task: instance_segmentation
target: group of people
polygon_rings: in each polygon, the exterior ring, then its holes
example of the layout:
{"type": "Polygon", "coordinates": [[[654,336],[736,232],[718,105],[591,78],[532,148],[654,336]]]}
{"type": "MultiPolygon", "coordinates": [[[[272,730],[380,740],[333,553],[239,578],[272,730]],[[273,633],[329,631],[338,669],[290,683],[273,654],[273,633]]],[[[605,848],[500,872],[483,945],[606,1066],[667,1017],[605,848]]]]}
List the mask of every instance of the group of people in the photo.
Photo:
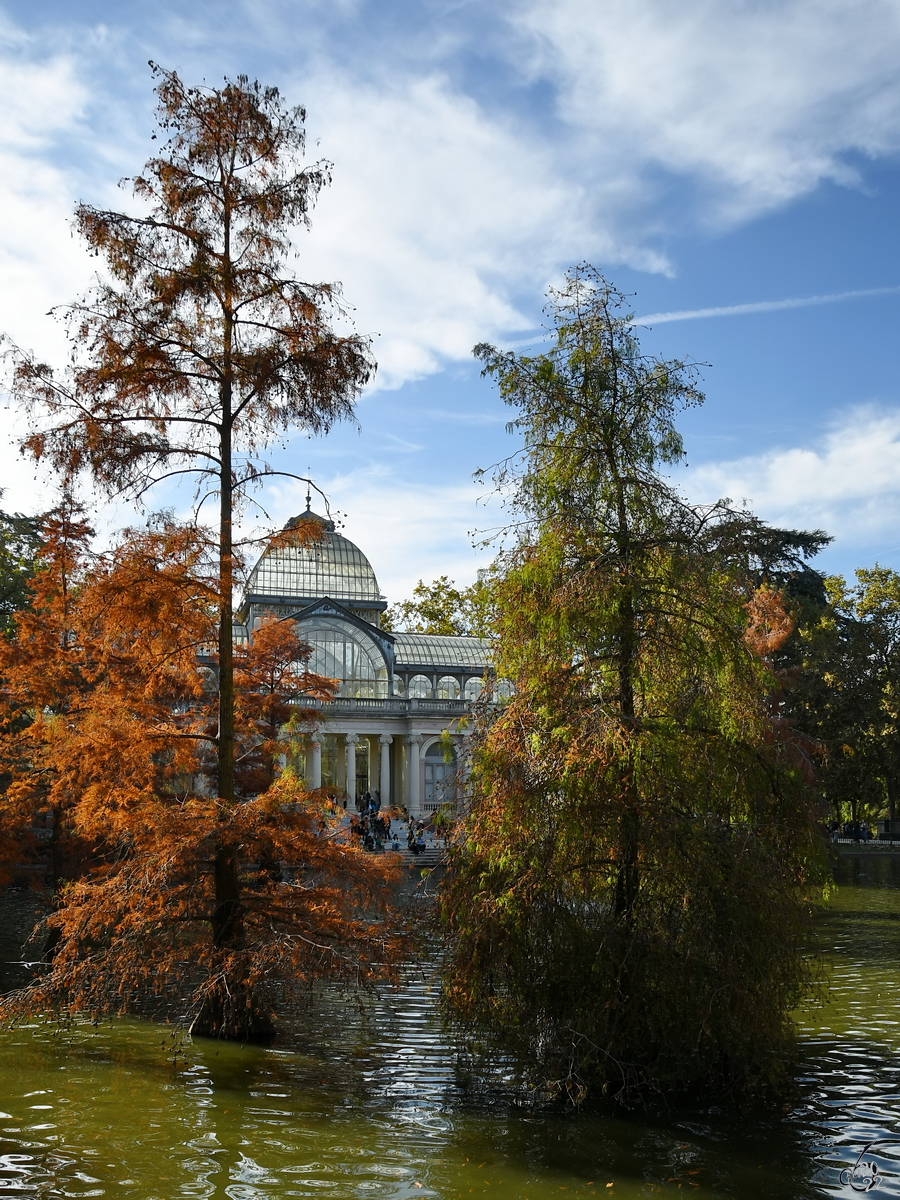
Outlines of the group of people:
{"type": "Polygon", "coordinates": [[[378,811],[370,811],[366,814],[359,816],[352,815],[350,819],[350,831],[353,838],[359,839],[367,850],[383,850],[386,844],[394,838],[390,817],[382,817],[378,811]]]}
{"type": "Polygon", "coordinates": [[[404,810],[400,810],[398,821],[400,828],[396,829],[390,814],[382,815],[380,810],[370,810],[366,813],[350,816],[350,832],[352,837],[359,840],[367,851],[380,852],[389,849],[395,851],[400,851],[401,839],[405,838],[407,847],[413,855],[419,855],[427,849],[427,840],[428,828],[423,820],[415,820],[407,816],[404,810]]]}
{"type": "Polygon", "coordinates": [[[381,805],[380,794],[377,789],[372,793],[367,790],[356,802],[357,810],[364,815],[376,814],[380,811],[381,805]]]}
{"type": "Polygon", "coordinates": [[[839,838],[854,840],[858,842],[868,843],[873,834],[867,821],[848,821],[842,824],[836,820],[832,820],[829,825],[832,841],[836,842],[839,838]]]}
{"type": "MultiPolygon", "coordinates": [[[[381,852],[385,850],[399,851],[402,839],[411,853],[416,856],[425,852],[429,845],[428,836],[446,836],[447,819],[444,813],[436,813],[431,823],[410,817],[403,807],[382,812],[379,791],[367,791],[355,800],[357,812],[349,814],[349,831],[352,839],[359,841],[368,852],[381,852]]],[[[335,794],[328,794],[326,807],[336,814],[340,811],[340,803],[335,794]]],[[[343,809],[347,810],[347,800],[343,801],[343,809]]]]}
{"type": "Polygon", "coordinates": [[[420,820],[416,824],[410,819],[408,823],[407,832],[407,847],[414,855],[418,855],[424,852],[426,848],[426,843],[425,839],[426,829],[424,822],[420,820]]]}

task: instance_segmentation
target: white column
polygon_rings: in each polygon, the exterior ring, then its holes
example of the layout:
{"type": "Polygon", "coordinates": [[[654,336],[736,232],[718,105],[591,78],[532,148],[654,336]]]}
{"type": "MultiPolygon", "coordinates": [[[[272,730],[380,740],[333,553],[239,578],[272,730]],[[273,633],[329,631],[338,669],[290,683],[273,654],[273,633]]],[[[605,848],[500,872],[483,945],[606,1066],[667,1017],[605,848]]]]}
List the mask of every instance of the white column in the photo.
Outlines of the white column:
{"type": "Polygon", "coordinates": [[[359,740],[358,734],[348,732],[345,736],[347,755],[347,767],[346,792],[349,803],[355,803],[356,797],[356,746],[359,740]]]}
{"type": "Polygon", "coordinates": [[[322,747],[320,741],[312,741],[311,746],[310,784],[313,789],[321,788],[322,784],[322,764],[321,753],[322,747]]]}
{"type": "Polygon", "coordinates": [[[408,747],[407,808],[410,816],[419,816],[420,803],[419,758],[422,739],[421,735],[408,735],[405,740],[408,747]]]}
{"type": "Polygon", "coordinates": [[[390,807],[391,801],[390,758],[390,747],[393,740],[392,736],[384,734],[379,737],[380,751],[380,772],[379,793],[382,807],[390,807]]]}

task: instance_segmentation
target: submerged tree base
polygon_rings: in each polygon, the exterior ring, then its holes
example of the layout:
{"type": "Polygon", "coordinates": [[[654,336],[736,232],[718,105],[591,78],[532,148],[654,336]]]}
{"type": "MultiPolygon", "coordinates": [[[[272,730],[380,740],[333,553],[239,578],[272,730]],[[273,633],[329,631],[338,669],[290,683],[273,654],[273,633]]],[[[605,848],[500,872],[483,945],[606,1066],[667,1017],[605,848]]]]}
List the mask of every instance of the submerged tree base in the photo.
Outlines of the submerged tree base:
{"type": "Polygon", "coordinates": [[[191,1023],[188,1031],[190,1035],[244,1043],[268,1045],[276,1038],[277,1030],[274,1014],[257,989],[246,981],[227,981],[223,977],[215,982],[205,995],[199,1011],[191,1023]]]}
{"type": "Polygon", "coordinates": [[[770,585],[769,570],[795,570],[797,548],[815,551],[826,535],[765,529],[755,517],[726,505],[695,506],[676,493],[661,471],[684,456],[674,415],[701,400],[691,365],[642,355],[624,297],[586,264],[569,272],[564,288],[550,295],[555,338],[546,353],[525,357],[484,346],[475,349],[516,415],[524,450],[496,468],[495,479],[516,517],[515,543],[496,563],[494,671],[515,685],[507,701],[481,705],[472,739],[469,810],[440,899],[448,940],[443,1001],[453,1017],[533,1067],[542,1086],[580,1101],[586,1093],[628,1100],[641,1094],[751,1096],[778,1092],[793,1051],[792,1013],[815,982],[815,962],[808,957],[811,901],[824,883],[824,855],[809,761],[816,748],[793,732],[782,714],[785,686],[774,657],[793,630],[787,597],[770,585]]]}

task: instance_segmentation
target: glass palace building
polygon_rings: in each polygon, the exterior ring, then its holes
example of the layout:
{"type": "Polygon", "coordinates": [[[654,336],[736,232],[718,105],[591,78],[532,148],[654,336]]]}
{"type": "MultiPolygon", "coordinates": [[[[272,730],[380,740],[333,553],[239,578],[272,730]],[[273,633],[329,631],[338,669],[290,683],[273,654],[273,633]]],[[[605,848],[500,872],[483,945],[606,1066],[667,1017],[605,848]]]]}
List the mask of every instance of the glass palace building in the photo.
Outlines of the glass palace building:
{"type": "Polygon", "coordinates": [[[308,670],[340,682],[335,700],[322,706],[321,723],[299,765],[310,786],[331,788],[348,799],[348,808],[367,791],[379,793],[382,805],[404,805],[412,817],[428,815],[454,799],[457,767],[454,748],[460,745],[463,735],[453,731],[481,690],[487,664],[488,642],[478,638],[388,632],[379,625],[387,605],[368,559],[356,545],[336,531],[334,523],[308,510],[284,527],[299,530],[296,542],[281,535],[267,548],[252,571],[237,611],[235,642],[248,641],[262,618],[273,615],[296,622],[300,636],[312,647],[308,670]]]}

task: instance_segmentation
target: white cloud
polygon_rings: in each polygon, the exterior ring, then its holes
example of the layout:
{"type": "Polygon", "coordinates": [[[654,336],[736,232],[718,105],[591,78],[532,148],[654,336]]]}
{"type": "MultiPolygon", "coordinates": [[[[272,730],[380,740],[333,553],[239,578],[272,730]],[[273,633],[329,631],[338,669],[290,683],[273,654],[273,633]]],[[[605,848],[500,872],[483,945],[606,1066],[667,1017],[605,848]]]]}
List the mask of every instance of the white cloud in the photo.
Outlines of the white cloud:
{"type": "Polygon", "coordinates": [[[551,80],[558,89],[559,116],[593,145],[596,173],[640,173],[659,166],[713,189],[718,220],[737,221],[793,199],[825,179],[848,182],[855,176],[843,157],[850,150],[872,155],[896,152],[900,146],[900,4],[893,0],[788,0],[752,3],[731,0],[609,0],[591,6],[583,0],[524,0],[512,6],[510,19],[523,36],[533,74],[551,80]]]}
{"type": "MultiPolygon", "coordinates": [[[[504,341],[533,326],[539,297],[564,265],[582,259],[667,272],[668,261],[651,247],[656,231],[684,220],[684,194],[672,216],[662,201],[674,175],[687,181],[693,218],[735,222],[785,203],[827,179],[852,182],[847,152],[879,155],[900,150],[900,0],[788,0],[750,4],[732,0],[603,0],[511,0],[501,11],[517,31],[518,59],[510,37],[477,48],[487,56],[503,53],[523,81],[549,81],[557,102],[555,121],[545,105],[518,104],[508,84],[492,95],[468,90],[459,66],[474,49],[457,23],[455,37],[435,37],[429,55],[412,55],[422,30],[372,45],[374,59],[364,63],[365,21],[353,20],[362,41],[351,40],[351,70],[320,40],[289,91],[304,96],[312,137],[335,163],[334,185],[321,199],[312,237],[302,245],[303,264],[344,282],[361,330],[377,332],[378,387],[393,387],[467,356],[477,339],[504,341]]],[[[484,31],[473,16],[468,37],[484,31]]]]}
{"type": "Polygon", "coordinates": [[[247,41],[235,42],[235,22],[217,20],[209,4],[191,13],[163,4],[158,23],[118,21],[110,10],[113,31],[73,24],[44,38],[65,50],[38,62],[35,40],[10,27],[0,31],[0,270],[0,325],[28,344],[60,345],[40,314],[84,287],[90,263],[69,236],[68,222],[79,185],[60,165],[65,138],[85,149],[92,129],[99,140],[91,196],[108,192],[114,173],[139,167],[149,90],[136,90],[132,61],[136,48],[170,62],[187,58],[186,77],[216,79],[236,58],[265,58],[265,78],[279,78],[287,99],[308,105],[312,152],[335,160],[335,176],[313,216],[313,235],[300,238],[300,274],[343,281],[360,329],[377,334],[378,387],[394,387],[467,357],[478,339],[504,341],[533,326],[544,287],[565,265],[583,258],[659,271],[669,266],[651,244],[655,231],[677,221],[660,201],[660,167],[700,185],[699,212],[735,220],[788,200],[825,178],[850,179],[843,152],[888,153],[900,148],[900,0],[791,0],[747,4],[732,0],[603,0],[512,0],[496,9],[518,30],[518,59],[510,37],[471,44],[486,28],[474,13],[452,25],[450,13],[390,37],[378,35],[372,7],[355,0],[338,13],[312,4],[301,27],[291,6],[258,4],[247,41]],[[501,86],[474,91],[463,67],[476,50],[482,82],[493,70],[508,72],[501,86]],[[530,79],[551,83],[558,117],[518,86],[530,79]]]}
{"type": "Polygon", "coordinates": [[[80,140],[79,126],[84,112],[86,91],[71,57],[62,55],[40,60],[29,59],[20,46],[3,46],[0,38],[0,275],[0,328],[15,340],[46,355],[62,356],[65,344],[61,329],[45,317],[48,308],[67,300],[86,285],[92,266],[90,258],[72,237],[70,228],[75,199],[72,179],[54,160],[66,139],[80,140]]]}
{"type": "Polygon", "coordinates": [[[527,147],[515,131],[494,118],[439,76],[398,78],[363,85],[331,73],[303,86],[310,110],[310,129],[335,167],[333,185],[322,197],[313,218],[313,236],[301,242],[301,268],[340,278],[357,311],[358,327],[378,334],[379,386],[393,386],[436,370],[447,361],[468,358],[475,342],[532,326],[534,314],[524,315],[510,297],[523,288],[537,298],[558,263],[578,256],[587,245],[611,254],[614,245],[602,234],[590,229],[581,188],[560,174],[551,149],[537,141],[527,147]]]}
{"type": "MultiPolygon", "coordinates": [[[[900,149],[900,0],[756,0],[603,0],[510,0],[496,7],[520,32],[517,60],[509,40],[471,44],[479,22],[457,24],[453,38],[434,37],[430,55],[413,53],[439,24],[368,40],[374,5],[350,0],[327,29],[312,18],[325,7],[307,4],[305,26],[293,5],[275,4],[283,23],[247,43],[248,25],[228,19],[243,5],[225,0],[221,18],[210,3],[172,20],[119,15],[108,8],[113,34],[93,38],[75,15],[56,43],[0,27],[0,327],[58,361],[63,344],[43,312],[83,290],[94,264],[70,236],[71,210],[91,167],[90,198],[108,195],[116,174],[140,167],[151,79],[134,80],[134,63],[148,55],[185,64],[185,78],[217,80],[235,64],[281,84],[286,100],[308,105],[311,152],[335,160],[335,176],[313,216],[313,232],[299,238],[301,276],[343,280],[361,331],[377,333],[378,387],[394,387],[468,357],[475,340],[509,343],[534,326],[540,295],[562,266],[584,257],[661,271],[667,263],[648,246],[657,230],[677,220],[658,199],[675,174],[699,186],[698,211],[734,221],[787,201],[825,178],[850,180],[845,153],[888,154],[900,149]],[[527,92],[528,79],[549,88],[527,92]]],[[[777,451],[768,459],[709,468],[708,486],[778,506],[778,455],[830,455],[827,442],[813,451],[777,451]]],[[[414,517],[423,504],[392,483],[379,492],[379,505],[402,493],[414,517]]],[[[811,522],[837,527],[845,501],[836,501],[811,522]]],[[[864,521],[879,522],[861,495],[849,501],[864,521]]],[[[489,426],[494,416],[466,415],[465,398],[458,421],[489,426]]],[[[443,497],[451,513],[458,499],[443,497]]]]}
{"type": "Polygon", "coordinates": [[[681,321],[762,313],[831,304],[859,298],[868,298],[895,295],[900,291],[900,286],[890,286],[795,298],[779,299],[724,306],[654,313],[635,317],[632,324],[636,326],[643,325],[655,325],[681,321]]]}
{"type": "MultiPolygon", "coordinates": [[[[34,47],[7,27],[0,29],[0,282],[0,334],[56,364],[66,361],[67,345],[62,327],[46,315],[50,307],[66,302],[85,287],[95,265],[71,234],[75,192],[72,176],[55,161],[63,144],[80,141],[87,91],[71,56],[62,54],[38,59],[30,57],[34,47]]],[[[55,503],[55,490],[47,475],[19,456],[14,440],[26,431],[22,415],[5,410],[0,435],[0,487],[4,488],[3,508],[34,512],[55,503]]]]}
{"type": "Polygon", "coordinates": [[[417,416],[424,418],[429,418],[436,421],[449,422],[455,424],[478,426],[490,426],[504,424],[509,420],[509,416],[496,413],[483,413],[467,411],[458,411],[435,408],[419,409],[417,416]]]}
{"type": "Polygon", "coordinates": [[[900,521],[900,411],[862,408],[845,413],[816,445],[777,449],[735,460],[701,465],[687,470],[685,484],[693,500],[706,503],[726,496],[739,503],[746,501],[761,518],[776,524],[804,528],[823,528],[836,538],[836,548],[843,556],[859,547],[868,553],[879,547],[898,548],[900,521]]]}

